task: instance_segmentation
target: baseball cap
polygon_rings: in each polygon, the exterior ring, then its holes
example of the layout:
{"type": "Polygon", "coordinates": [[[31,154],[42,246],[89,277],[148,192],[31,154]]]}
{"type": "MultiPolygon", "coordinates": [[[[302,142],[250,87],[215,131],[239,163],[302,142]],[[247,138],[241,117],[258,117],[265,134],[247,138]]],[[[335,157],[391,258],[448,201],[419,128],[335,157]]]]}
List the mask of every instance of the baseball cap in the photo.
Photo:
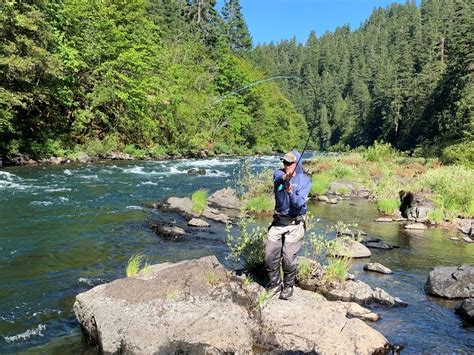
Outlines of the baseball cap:
{"type": "Polygon", "coordinates": [[[295,162],[297,160],[295,154],[292,152],[288,152],[281,158],[279,159],[286,162],[291,163],[295,162]]]}

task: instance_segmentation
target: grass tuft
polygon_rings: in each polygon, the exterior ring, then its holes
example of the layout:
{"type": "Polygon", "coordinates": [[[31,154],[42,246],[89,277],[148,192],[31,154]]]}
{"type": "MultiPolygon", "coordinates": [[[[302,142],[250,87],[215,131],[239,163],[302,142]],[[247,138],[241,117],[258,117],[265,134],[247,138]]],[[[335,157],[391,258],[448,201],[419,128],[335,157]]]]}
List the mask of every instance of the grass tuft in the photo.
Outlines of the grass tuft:
{"type": "Polygon", "coordinates": [[[322,195],[326,193],[330,185],[330,184],[334,179],[334,178],[331,174],[327,172],[323,172],[323,173],[314,174],[312,177],[312,184],[310,192],[311,195],[314,196],[322,195]]]}
{"type": "Polygon", "coordinates": [[[140,266],[144,258],[143,254],[139,253],[133,255],[132,256],[129,260],[126,269],[126,273],[127,277],[132,277],[136,275],[137,275],[140,270],[140,266]]]}
{"type": "Polygon", "coordinates": [[[392,214],[398,210],[399,206],[399,200],[395,198],[380,198],[377,202],[377,206],[379,211],[385,214],[392,214]]]}
{"type": "Polygon", "coordinates": [[[264,195],[260,195],[253,197],[251,197],[246,203],[244,207],[244,211],[249,211],[258,213],[265,212],[273,211],[274,207],[274,202],[272,197],[266,194],[262,194],[264,195]]]}
{"type": "Polygon", "coordinates": [[[193,212],[197,213],[197,214],[201,215],[205,208],[207,203],[207,196],[208,190],[203,189],[199,189],[192,194],[192,198],[191,199],[193,204],[192,207],[193,212]]]}
{"type": "Polygon", "coordinates": [[[324,281],[337,281],[343,283],[347,276],[350,265],[351,258],[344,257],[342,258],[330,258],[329,263],[322,277],[324,281]]]}

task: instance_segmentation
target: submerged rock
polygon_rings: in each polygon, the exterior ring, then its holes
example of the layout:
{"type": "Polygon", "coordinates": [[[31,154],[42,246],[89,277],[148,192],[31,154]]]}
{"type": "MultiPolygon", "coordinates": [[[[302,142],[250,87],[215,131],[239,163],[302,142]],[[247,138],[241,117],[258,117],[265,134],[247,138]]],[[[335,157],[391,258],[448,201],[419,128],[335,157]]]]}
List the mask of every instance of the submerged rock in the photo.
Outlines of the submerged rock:
{"type": "Polygon", "coordinates": [[[186,233],[184,229],[175,225],[163,222],[152,222],[151,225],[151,229],[158,235],[168,239],[176,239],[182,237],[186,235],[186,233]]]}
{"type": "Polygon", "coordinates": [[[363,268],[367,271],[371,271],[386,274],[392,274],[393,272],[392,270],[379,263],[367,263],[369,264],[365,264],[363,268]]]}
{"type": "Polygon", "coordinates": [[[451,299],[462,298],[474,298],[474,266],[466,265],[462,265],[460,266],[436,267],[430,273],[425,285],[425,290],[428,294],[433,296],[451,299]]]}
{"type": "Polygon", "coordinates": [[[470,299],[466,299],[463,301],[456,307],[455,312],[457,314],[462,318],[473,325],[474,325],[474,298],[468,298],[470,299]]]}
{"type": "Polygon", "coordinates": [[[328,202],[329,200],[330,199],[326,196],[322,195],[318,196],[317,195],[317,200],[323,202],[328,202]]]}
{"type": "Polygon", "coordinates": [[[385,243],[381,241],[362,241],[362,244],[366,246],[367,248],[372,249],[390,250],[394,248],[398,248],[398,246],[393,246],[385,243]]]}
{"type": "Polygon", "coordinates": [[[319,295],[296,288],[293,297],[287,301],[276,299],[258,302],[263,289],[255,283],[245,286],[242,282],[233,280],[215,257],[211,256],[174,264],[168,263],[152,266],[147,273],[131,278],[120,279],[77,295],[73,309],[83,329],[91,340],[98,345],[102,353],[252,353],[255,348],[268,352],[364,353],[382,352],[388,342],[382,335],[359,319],[349,319],[348,315],[364,316],[366,312],[355,307],[336,302],[330,302],[319,295]]]}
{"type": "Polygon", "coordinates": [[[206,170],[203,168],[191,168],[186,172],[190,175],[206,175],[206,170]]]}
{"type": "Polygon", "coordinates": [[[427,226],[425,224],[421,223],[416,223],[412,224],[409,224],[404,226],[405,229],[418,230],[426,230],[427,228],[427,226]]]}

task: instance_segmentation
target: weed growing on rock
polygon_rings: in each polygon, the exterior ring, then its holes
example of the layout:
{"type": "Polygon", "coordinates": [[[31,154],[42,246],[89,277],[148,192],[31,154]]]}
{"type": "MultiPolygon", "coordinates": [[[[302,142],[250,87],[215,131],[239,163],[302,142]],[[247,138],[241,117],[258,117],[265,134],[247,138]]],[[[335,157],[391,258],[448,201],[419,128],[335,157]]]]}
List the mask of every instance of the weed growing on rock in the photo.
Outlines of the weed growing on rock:
{"type": "Polygon", "coordinates": [[[265,304],[269,301],[270,297],[270,295],[266,290],[259,293],[258,297],[258,301],[260,308],[263,308],[265,304]]]}
{"type": "Polygon", "coordinates": [[[329,282],[333,281],[337,281],[343,283],[347,276],[350,265],[351,258],[347,257],[343,257],[341,258],[330,258],[329,263],[325,270],[324,275],[323,273],[322,279],[329,282]]]}
{"type": "Polygon", "coordinates": [[[217,275],[213,272],[209,272],[207,275],[207,280],[209,284],[213,286],[217,286],[219,284],[220,280],[217,275]]]}
{"type": "Polygon", "coordinates": [[[126,269],[126,273],[127,277],[131,277],[137,275],[140,270],[140,266],[144,258],[143,254],[139,253],[133,255],[132,256],[129,260],[126,269]]]}
{"type": "Polygon", "coordinates": [[[205,208],[207,203],[207,196],[208,190],[200,189],[199,189],[192,194],[192,199],[191,197],[192,203],[192,211],[198,214],[201,215],[205,208]]]}
{"type": "Polygon", "coordinates": [[[259,213],[272,211],[274,208],[274,201],[272,197],[270,195],[264,194],[265,195],[260,195],[252,197],[247,201],[243,208],[244,211],[254,212],[259,213]]]}
{"type": "Polygon", "coordinates": [[[243,285],[247,286],[251,284],[253,282],[253,278],[250,276],[245,274],[242,281],[243,285]]]}

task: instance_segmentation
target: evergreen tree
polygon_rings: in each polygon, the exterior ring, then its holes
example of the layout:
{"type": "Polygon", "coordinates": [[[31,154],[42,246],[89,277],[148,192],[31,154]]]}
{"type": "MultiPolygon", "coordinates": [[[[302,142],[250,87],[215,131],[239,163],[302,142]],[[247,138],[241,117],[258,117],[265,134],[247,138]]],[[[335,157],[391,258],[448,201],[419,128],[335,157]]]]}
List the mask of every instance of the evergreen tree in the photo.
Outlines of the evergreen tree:
{"type": "Polygon", "coordinates": [[[243,17],[241,6],[239,0],[225,0],[222,10],[222,14],[225,26],[226,35],[231,49],[239,53],[247,53],[252,47],[252,40],[246,23],[243,17]]]}

